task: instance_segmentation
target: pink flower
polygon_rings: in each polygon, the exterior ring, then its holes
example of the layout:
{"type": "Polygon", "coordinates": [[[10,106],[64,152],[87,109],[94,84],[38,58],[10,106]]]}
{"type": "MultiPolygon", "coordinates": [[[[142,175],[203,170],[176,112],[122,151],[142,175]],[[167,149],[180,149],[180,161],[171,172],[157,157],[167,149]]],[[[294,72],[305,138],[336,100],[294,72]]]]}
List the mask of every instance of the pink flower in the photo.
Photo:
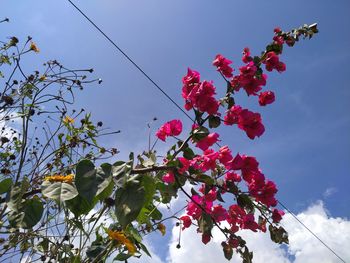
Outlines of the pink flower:
{"type": "Polygon", "coordinates": [[[280,27],[276,27],[274,30],[274,33],[277,34],[281,32],[281,28],[280,27]]]}
{"type": "Polygon", "coordinates": [[[178,157],[178,159],[180,162],[182,166],[182,167],[178,169],[178,172],[181,174],[183,174],[189,169],[190,165],[190,161],[187,159],[183,157],[178,157]]]}
{"type": "Polygon", "coordinates": [[[217,197],[217,193],[215,189],[211,189],[205,196],[205,200],[209,202],[211,202],[215,201],[217,197]]]}
{"type": "Polygon", "coordinates": [[[267,71],[271,71],[274,69],[278,71],[278,72],[282,72],[286,70],[286,65],[282,62],[279,61],[279,57],[278,56],[275,52],[271,51],[266,54],[266,57],[263,62],[265,65],[267,71]]]}
{"type": "Polygon", "coordinates": [[[232,161],[231,164],[231,169],[234,170],[239,170],[243,167],[244,163],[243,159],[242,158],[238,153],[232,161]]]}
{"type": "Polygon", "coordinates": [[[214,207],[213,205],[212,213],[211,213],[216,222],[220,222],[226,220],[228,216],[228,214],[225,208],[222,207],[222,205],[215,205],[214,207]]]}
{"type": "Polygon", "coordinates": [[[250,50],[247,46],[245,49],[244,47],[242,60],[244,63],[248,63],[252,61],[253,59],[250,55],[250,50]]]}
{"type": "Polygon", "coordinates": [[[172,136],[178,136],[182,131],[182,124],[180,120],[172,120],[162,125],[156,133],[156,135],[160,140],[165,141],[167,137],[172,136]]]}
{"type": "Polygon", "coordinates": [[[227,172],[225,176],[225,179],[226,181],[239,182],[242,180],[240,175],[236,173],[232,172],[227,172]]]}
{"type": "Polygon", "coordinates": [[[274,36],[273,39],[275,44],[282,46],[284,44],[284,40],[282,36],[274,36]]]}
{"type": "Polygon", "coordinates": [[[198,71],[192,70],[189,67],[188,70],[186,77],[185,75],[182,80],[183,84],[182,94],[183,98],[187,99],[189,93],[190,93],[194,86],[195,86],[200,83],[200,75],[198,71]]]}
{"type": "Polygon", "coordinates": [[[201,171],[205,172],[209,170],[215,170],[216,168],[216,160],[218,159],[219,153],[218,153],[211,149],[207,149],[203,154],[202,156],[198,156],[194,158],[192,163],[190,164],[194,163],[194,166],[197,166],[201,171]]]}
{"type": "Polygon", "coordinates": [[[175,177],[173,173],[171,172],[169,172],[162,177],[163,182],[170,184],[170,183],[174,183],[175,181],[175,177]]]}
{"type": "Polygon", "coordinates": [[[218,141],[219,134],[215,133],[211,133],[206,137],[202,139],[196,143],[196,147],[197,147],[204,151],[207,150],[207,149],[218,141]]]}
{"type": "Polygon", "coordinates": [[[206,244],[211,240],[211,238],[210,234],[204,233],[202,235],[202,241],[205,245],[206,244]]]}
{"type": "Polygon", "coordinates": [[[230,78],[233,76],[232,72],[234,71],[230,65],[231,63],[232,65],[232,61],[227,59],[228,58],[223,57],[223,56],[219,54],[217,55],[216,56],[214,62],[213,60],[213,65],[216,66],[218,71],[222,73],[225,77],[230,78]]]}
{"type": "Polygon", "coordinates": [[[264,91],[266,92],[261,92],[259,95],[259,104],[262,106],[267,106],[265,105],[270,104],[274,102],[275,100],[275,96],[274,92],[270,91],[264,91]]]}
{"type": "Polygon", "coordinates": [[[218,158],[220,162],[224,165],[226,169],[229,169],[231,165],[231,162],[233,158],[231,152],[231,150],[227,147],[229,146],[224,146],[219,149],[219,156],[218,158]]]}
{"type": "Polygon", "coordinates": [[[241,111],[239,116],[238,127],[246,132],[247,136],[251,139],[254,139],[255,137],[259,137],[264,133],[265,129],[262,123],[261,116],[259,113],[254,113],[246,109],[245,109],[241,111]]]}
{"type": "Polygon", "coordinates": [[[273,211],[272,216],[273,223],[279,223],[281,220],[283,215],[285,214],[284,211],[280,210],[279,210],[275,208],[273,211]]]}
{"type": "Polygon", "coordinates": [[[207,81],[203,81],[196,91],[196,92],[192,98],[192,102],[195,107],[197,107],[198,110],[202,112],[206,112],[211,115],[213,115],[217,113],[219,106],[219,102],[213,97],[215,94],[215,88],[212,83],[207,81]]]}
{"type": "Polygon", "coordinates": [[[259,203],[259,201],[269,207],[271,206],[273,207],[277,205],[277,201],[275,197],[275,195],[277,192],[278,191],[274,182],[270,181],[267,181],[263,187],[256,193],[252,193],[252,194],[259,203]]]}
{"type": "Polygon", "coordinates": [[[183,230],[190,227],[192,223],[192,221],[190,217],[186,215],[181,217],[180,218],[181,222],[182,220],[182,226],[183,224],[182,230],[183,230]]]}
{"type": "Polygon", "coordinates": [[[237,124],[239,120],[240,112],[241,114],[242,108],[239,106],[235,106],[237,105],[233,106],[228,110],[227,114],[224,118],[224,124],[226,125],[230,125],[237,124]]]}
{"type": "Polygon", "coordinates": [[[256,221],[255,223],[254,215],[252,214],[247,214],[243,219],[243,221],[241,225],[242,229],[249,229],[255,232],[257,232],[257,229],[259,229],[259,226],[256,221]]]}

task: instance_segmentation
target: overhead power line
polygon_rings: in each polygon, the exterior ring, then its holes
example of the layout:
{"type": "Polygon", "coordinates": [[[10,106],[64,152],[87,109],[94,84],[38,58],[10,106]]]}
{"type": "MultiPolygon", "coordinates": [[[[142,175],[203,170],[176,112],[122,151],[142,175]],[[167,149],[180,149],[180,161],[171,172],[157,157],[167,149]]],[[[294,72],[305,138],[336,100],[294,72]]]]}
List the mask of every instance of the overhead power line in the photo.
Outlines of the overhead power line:
{"type": "Polygon", "coordinates": [[[344,259],[342,258],[331,248],[322,240],[309,228],[289,209],[280,201],[277,202],[288,212],[288,213],[292,215],[293,218],[297,221],[306,229],[320,242],[330,251],[339,259],[343,262],[346,263],[344,259]]]}
{"type": "Polygon", "coordinates": [[[192,121],[194,122],[194,119],[186,112],[182,109],[182,107],[177,104],[174,99],[173,99],[155,82],[141,67],[114,42],[109,36],[86,15],[83,11],[70,0],[67,0],[74,8],[90,22],[90,24],[94,26],[113,46],[131,63],[153,84],[162,94],[166,97],[181,111],[192,121]]]}
{"type": "MultiPolygon", "coordinates": [[[[94,22],[76,5],[70,0],[66,0],[86,19],[87,21],[105,37],[107,41],[111,43],[125,58],[137,68],[139,72],[140,72],[169,100],[182,112],[192,121],[194,122],[194,119],[186,112],[159,86],[133,59],[132,60],[128,54],[124,51],[94,22]]],[[[343,262],[346,263],[340,256],[323,241],[313,232],[300,220],[297,218],[298,217],[282,203],[278,201],[281,206],[289,213],[293,216],[294,219],[298,222],[306,229],[320,242],[339,259],[343,262]]]]}

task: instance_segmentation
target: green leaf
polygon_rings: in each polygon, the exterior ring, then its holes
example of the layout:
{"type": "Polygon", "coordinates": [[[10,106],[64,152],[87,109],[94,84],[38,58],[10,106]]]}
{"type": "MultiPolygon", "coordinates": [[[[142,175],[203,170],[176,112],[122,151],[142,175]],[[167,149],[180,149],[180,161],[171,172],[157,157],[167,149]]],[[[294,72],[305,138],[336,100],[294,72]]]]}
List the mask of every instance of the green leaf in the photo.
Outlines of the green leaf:
{"type": "Polygon", "coordinates": [[[133,255],[125,253],[122,252],[118,254],[113,260],[114,261],[124,261],[131,257],[133,255]]]}
{"type": "Polygon", "coordinates": [[[183,151],[183,157],[189,160],[191,160],[195,157],[195,153],[194,152],[190,147],[186,147],[183,151]]]}
{"type": "Polygon", "coordinates": [[[97,201],[92,202],[88,202],[85,198],[79,195],[78,195],[71,199],[66,201],[67,208],[76,216],[74,217],[79,217],[79,216],[84,214],[85,215],[89,213],[94,207],[96,205],[97,201]]]}
{"type": "Polygon", "coordinates": [[[115,206],[115,213],[119,222],[122,226],[124,228],[131,222],[136,219],[145,203],[146,195],[144,186],[139,183],[130,182],[123,187],[121,187],[116,191],[115,206]]]}
{"type": "Polygon", "coordinates": [[[153,201],[153,197],[156,191],[155,179],[151,176],[148,174],[142,176],[142,186],[144,187],[145,191],[145,200],[144,205],[146,206],[152,202],[153,201]]]}
{"type": "Polygon", "coordinates": [[[220,117],[211,115],[209,118],[209,127],[212,128],[216,128],[220,126],[221,122],[220,117]]]}
{"type": "Polygon", "coordinates": [[[249,250],[246,246],[245,249],[243,253],[241,253],[241,255],[243,259],[243,263],[252,263],[253,261],[252,262],[253,257],[253,253],[249,251],[249,250]]]}
{"type": "Polygon", "coordinates": [[[224,255],[227,260],[231,260],[233,255],[233,250],[231,246],[230,248],[230,245],[225,242],[222,242],[221,244],[223,248],[224,255]]]}
{"type": "MultiPolygon", "coordinates": [[[[101,255],[102,252],[106,250],[106,246],[100,243],[93,242],[91,246],[87,248],[86,254],[89,259],[94,259],[100,255],[101,255]]],[[[98,260],[97,262],[99,262],[98,260]]]]}
{"type": "Polygon", "coordinates": [[[288,235],[288,234],[283,227],[276,227],[271,224],[270,223],[269,228],[271,240],[275,242],[276,243],[280,244],[284,243],[289,244],[288,235]]]}
{"type": "Polygon", "coordinates": [[[44,208],[42,203],[39,197],[35,196],[31,199],[26,201],[24,207],[24,212],[25,216],[24,216],[22,224],[20,226],[24,228],[30,228],[36,225],[40,220],[42,216],[44,208]]]}
{"type": "Polygon", "coordinates": [[[37,246],[36,244],[36,249],[41,252],[43,253],[48,251],[49,247],[49,239],[47,238],[43,238],[43,239],[37,246]]]}
{"type": "Polygon", "coordinates": [[[39,197],[35,196],[31,199],[27,200],[24,202],[20,212],[14,211],[11,212],[9,216],[9,221],[11,226],[16,227],[20,227],[26,229],[32,228],[34,226],[40,221],[44,208],[42,203],[39,197]]]}
{"type": "Polygon", "coordinates": [[[122,161],[118,161],[112,165],[112,176],[118,179],[119,179],[130,174],[131,168],[131,167],[130,163],[127,163],[122,161]]]}
{"type": "Polygon", "coordinates": [[[72,185],[67,183],[57,182],[52,183],[48,181],[44,181],[41,186],[43,195],[60,203],[61,202],[73,199],[75,197],[79,194],[76,188],[72,185]]]}
{"type": "Polygon", "coordinates": [[[139,243],[140,246],[142,250],[143,251],[150,257],[152,257],[146,246],[142,243],[139,243]]]}
{"type": "Polygon", "coordinates": [[[136,229],[131,225],[130,224],[127,230],[130,234],[136,241],[140,243],[142,241],[142,237],[139,233],[137,229],[136,229]]]}
{"type": "Polygon", "coordinates": [[[254,213],[254,206],[252,201],[249,197],[248,195],[244,194],[240,194],[237,199],[237,204],[241,207],[247,210],[249,214],[250,213],[254,213]]]}
{"type": "Polygon", "coordinates": [[[199,219],[198,221],[199,227],[199,229],[201,233],[205,233],[210,234],[213,227],[213,221],[210,215],[206,213],[203,213],[199,219]]]}
{"type": "Polygon", "coordinates": [[[22,181],[23,182],[18,182],[13,186],[12,186],[11,190],[8,195],[7,198],[8,201],[7,204],[10,210],[16,211],[20,209],[21,208],[24,201],[22,198],[25,192],[28,190],[29,186],[29,182],[27,177],[24,177],[22,181]]]}
{"type": "Polygon", "coordinates": [[[0,183],[0,195],[6,193],[11,189],[12,183],[13,183],[11,178],[7,178],[3,180],[0,183]]]}
{"type": "Polygon", "coordinates": [[[76,169],[75,183],[80,196],[84,197],[87,201],[91,203],[95,197],[102,193],[110,184],[112,180],[111,172],[112,166],[108,164],[104,164],[96,169],[94,165],[91,161],[87,160],[83,160],[78,163],[76,169]]]}
{"type": "Polygon", "coordinates": [[[192,137],[194,142],[197,142],[205,138],[209,135],[209,130],[206,128],[202,126],[199,127],[193,130],[193,137],[192,137]]]}

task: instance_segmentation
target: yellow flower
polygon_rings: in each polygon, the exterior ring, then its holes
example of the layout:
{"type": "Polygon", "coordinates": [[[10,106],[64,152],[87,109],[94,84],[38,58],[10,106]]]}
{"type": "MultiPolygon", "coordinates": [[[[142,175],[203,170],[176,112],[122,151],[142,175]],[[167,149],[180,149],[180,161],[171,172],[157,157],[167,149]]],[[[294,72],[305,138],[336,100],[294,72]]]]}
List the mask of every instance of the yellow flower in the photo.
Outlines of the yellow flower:
{"type": "Polygon", "coordinates": [[[74,123],[74,119],[69,116],[65,116],[63,120],[63,123],[68,124],[73,124],[74,123]]]}
{"type": "Polygon", "coordinates": [[[119,231],[114,231],[109,229],[108,228],[107,233],[110,239],[115,240],[119,243],[117,244],[121,244],[125,245],[125,246],[130,254],[133,255],[134,255],[137,250],[134,244],[126,237],[124,233],[119,231]]]}
{"type": "Polygon", "coordinates": [[[34,42],[31,42],[30,46],[30,50],[34,51],[34,52],[38,53],[41,51],[39,49],[34,42]]]}
{"type": "Polygon", "coordinates": [[[40,81],[44,81],[46,78],[45,74],[44,76],[43,74],[39,79],[40,81]]]}
{"type": "Polygon", "coordinates": [[[74,179],[74,174],[65,175],[55,174],[56,175],[49,176],[45,176],[44,180],[46,181],[53,182],[59,182],[72,183],[74,179]]]}

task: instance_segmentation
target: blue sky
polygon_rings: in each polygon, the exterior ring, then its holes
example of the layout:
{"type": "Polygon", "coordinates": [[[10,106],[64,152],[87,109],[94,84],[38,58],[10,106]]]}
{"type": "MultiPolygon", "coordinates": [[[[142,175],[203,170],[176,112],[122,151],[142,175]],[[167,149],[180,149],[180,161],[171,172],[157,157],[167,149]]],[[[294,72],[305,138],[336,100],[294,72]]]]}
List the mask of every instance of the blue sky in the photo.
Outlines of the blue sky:
{"type": "MultiPolygon", "coordinates": [[[[248,45],[253,54],[259,54],[271,39],[274,27],[279,26],[286,31],[306,23],[318,23],[320,32],[314,39],[299,42],[294,48],[287,48],[282,57],[287,66],[287,71],[282,74],[274,73],[269,75],[267,88],[275,91],[277,98],[275,103],[265,108],[258,107],[256,100],[240,96],[237,101],[244,106],[261,112],[266,131],[262,137],[251,142],[237,127],[223,127],[220,131],[222,144],[230,145],[233,151],[241,152],[256,156],[265,174],[279,185],[279,197],[294,213],[300,213],[320,200],[331,217],[350,218],[350,194],[348,190],[350,179],[350,90],[349,85],[350,67],[348,62],[350,58],[350,15],[350,2],[346,0],[332,1],[248,1],[224,0],[220,1],[180,0],[175,1],[159,0],[138,1],[126,0],[77,0],[76,3],[158,83],[182,106],[181,78],[189,67],[200,71],[203,78],[215,81],[218,91],[225,91],[225,86],[211,65],[214,56],[220,53],[234,61],[234,66],[239,66],[242,49],[248,45]]],[[[41,50],[40,54],[28,60],[28,69],[39,68],[45,60],[56,59],[68,67],[75,68],[95,68],[94,75],[103,79],[103,85],[90,87],[79,95],[79,106],[93,113],[95,120],[103,120],[106,126],[123,132],[102,142],[122,150],[121,156],[127,156],[129,151],[139,152],[147,147],[147,123],[155,116],[159,119],[156,126],[170,119],[179,118],[183,119],[187,128],[190,124],[183,114],[178,110],[120,54],[65,1],[48,1],[2,0],[1,5],[1,17],[10,17],[11,23],[1,26],[2,36],[17,36],[24,40],[27,35],[31,35],[41,50]]],[[[165,249],[161,249],[161,258],[166,254],[165,249]]],[[[163,145],[158,144],[160,149],[164,149],[163,145]]]]}

